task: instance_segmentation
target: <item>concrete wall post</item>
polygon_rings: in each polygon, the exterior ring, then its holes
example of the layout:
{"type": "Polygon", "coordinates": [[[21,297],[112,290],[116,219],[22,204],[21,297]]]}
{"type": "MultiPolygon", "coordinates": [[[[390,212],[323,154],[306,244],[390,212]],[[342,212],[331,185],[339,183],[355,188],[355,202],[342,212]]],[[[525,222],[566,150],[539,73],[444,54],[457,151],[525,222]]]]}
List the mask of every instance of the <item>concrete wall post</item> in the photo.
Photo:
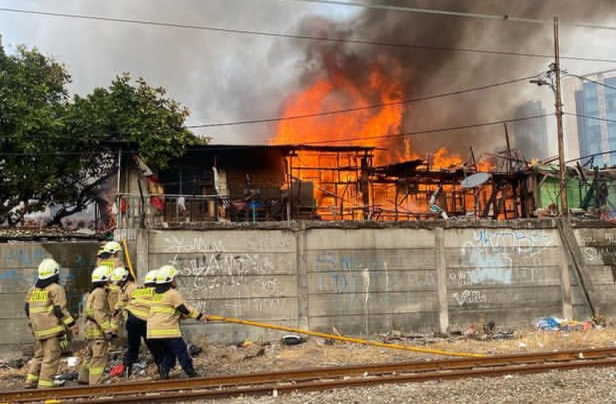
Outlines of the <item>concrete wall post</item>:
{"type": "Polygon", "coordinates": [[[572,319],[573,317],[572,295],[568,261],[566,254],[561,254],[560,264],[561,274],[562,307],[562,314],[563,318],[572,319]]]}
{"type": "Polygon", "coordinates": [[[447,272],[445,252],[445,247],[444,228],[436,228],[434,232],[435,238],[435,254],[436,256],[435,261],[437,277],[437,283],[439,307],[439,323],[441,333],[446,333],[449,326],[449,318],[447,294],[447,272]]]}
{"type": "Polygon", "coordinates": [[[296,238],[296,258],[297,280],[297,305],[298,315],[297,313],[298,327],[306,329],[310,329],[309,318],[309,288],[307,262],[306,254],[307,242],[306,225],[305,221],[299,221],[299,228],[295,228],[296,238]]]}
{"type": "Polygon", "coordinates": [[[149,270],[149,229],[137,229],[136,234],[136,263],[135,274],[140,280],[149,270]]]}

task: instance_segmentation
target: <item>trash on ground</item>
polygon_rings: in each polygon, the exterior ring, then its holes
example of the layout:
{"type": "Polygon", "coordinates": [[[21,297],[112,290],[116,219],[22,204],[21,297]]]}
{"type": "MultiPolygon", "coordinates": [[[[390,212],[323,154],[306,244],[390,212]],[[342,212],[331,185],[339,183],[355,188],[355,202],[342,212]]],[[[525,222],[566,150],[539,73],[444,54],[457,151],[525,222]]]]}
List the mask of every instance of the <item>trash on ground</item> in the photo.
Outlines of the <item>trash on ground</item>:
{"type": "Polygon", "coordinates": [[[289,335],[284,335],[282,338],[283,343],[286,345],[297,345],[303,342],[304,342],[304,340],[301,336],[294,334],[287,334],[289,335]]]}

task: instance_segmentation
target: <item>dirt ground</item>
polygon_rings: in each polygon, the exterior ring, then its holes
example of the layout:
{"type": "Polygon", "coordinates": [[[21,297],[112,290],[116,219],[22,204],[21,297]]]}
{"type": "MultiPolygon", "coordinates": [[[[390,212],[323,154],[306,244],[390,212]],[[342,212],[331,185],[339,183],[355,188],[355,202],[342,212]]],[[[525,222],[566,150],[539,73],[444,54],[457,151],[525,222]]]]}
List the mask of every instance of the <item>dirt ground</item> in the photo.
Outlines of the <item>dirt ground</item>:
{"type": "MultiPolygon", "coordinates": [[[[202,375],[213,376],[246,373],[280,371],[295,369],[438,359],[444,357],[433,354],[348,343],[309,337],[303,342],[297,345],[288,346],[281,341],[264,344],[245,340],[242,344],[227,346],[209,344],[204,339],[199,346],[203,351],[194,358],[195,369],[202,375]]],[[[439,350],[451,352],[464,352],[494,355],[512,353],[608,347],[616,346],[616,327],[611,326],[594,328],[584,331],[538,331],[531,329],[487,335],[482,332],[466,332],[455,335],[438,336],[430,335],[406,335],[394,332],[386,335],[375,336],[370,340],[397,344],[422,349],[439,350]]],[[[8,360],[0,360],[0,379],[4,381],[2,390],[20,389],[27,371],[29,357],[8,360]]],[[[149,360],[149,355],[143,353],[142,358],[147,358],[146,367],[142,372],[137,369],[131,380],[157,378],[155,367],[149,360]]],[[[78,370],[78,365],[70,367],[69,363],[77,360],[64,357],[59,372],[66,375],[78,370]]],[[[111,366],[121,363],[121,349],[111,353],[111,366]]],[[[107,383],[117,383],[125,380],[120,376],[108,378],[107,383]]],[[[178,366],[170,377],[185,377],[178,366]]],[[[79,358],[84,351],[78,351],[73,354],[79,358]]],[[[67,381],[65,385],[74,385],[76,381],[67,381]]]]}

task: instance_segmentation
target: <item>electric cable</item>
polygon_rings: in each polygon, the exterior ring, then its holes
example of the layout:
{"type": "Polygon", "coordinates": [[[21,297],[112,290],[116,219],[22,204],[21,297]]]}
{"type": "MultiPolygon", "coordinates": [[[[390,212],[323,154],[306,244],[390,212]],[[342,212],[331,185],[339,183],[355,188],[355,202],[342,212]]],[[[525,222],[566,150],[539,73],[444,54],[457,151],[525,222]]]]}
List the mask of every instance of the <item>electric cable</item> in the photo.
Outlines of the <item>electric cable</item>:
{"type": "MultiPolygon", "coordinates": [[[[135,24],[164,27],[210,31],[232,34],[238,34],[280,38],[287,38],[335,43],[346,43],[364,45],[393,47],[440,51],[464,52],[505,56],[516,56],[532,58],[553,59],[554,55],[494,50],[469,48],[397,43],[358,39],[331,38],[326,36],[318,36],[260,31],[227,28],[202,25],[185,24],[126,18],[97,16],[79,14],[52,12],[1,7],[0,12],[8,12],[58,17],[111,22],[135,24]]],[[[594,62],[616,63],[616,59],[567,56],[559,56],[563,60],[570,60],[594,62]]]]}

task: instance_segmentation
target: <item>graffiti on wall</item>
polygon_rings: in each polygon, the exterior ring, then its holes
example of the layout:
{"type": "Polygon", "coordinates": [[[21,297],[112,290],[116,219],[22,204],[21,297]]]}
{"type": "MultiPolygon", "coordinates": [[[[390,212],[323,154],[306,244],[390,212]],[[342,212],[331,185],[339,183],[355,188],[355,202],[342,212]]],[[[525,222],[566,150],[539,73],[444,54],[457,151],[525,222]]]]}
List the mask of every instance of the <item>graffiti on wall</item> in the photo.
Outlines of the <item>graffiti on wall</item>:
{"type": "MultiPolygon", "coordinates": [[[[271,241],[256,241],[245,248],[246,252],[229,252],[222,241],[197,238],[182,240],[175,237],[169,237],[164,241],[172,246],[173,251],[177,251],[169,262],[177,267],[179,272],[178,280],[196,306],[204,310],[208,308],[208,300],[203,300],[217,292],[225,296],[222,310],[230,311],[237,317],[249,309],[253,310],[257,309],[265,312],[279,304],[281,297],[285,295],[281,282],[276,274],[294,265],[288,253],[262,253],[263,249],[272,248],[271,241]],[[244,293],[253,293],[256,289],[262,297],[250,297],[250,299],[242,299],[244,293]]],[[[275,247],[286,247],[288,242],[284,241],[275,247]]]]}
{"type": "Polygon", "coordinates": [[[369,306],[379,307],[386,312],[391,309],[388,305],[394,305],[408,307],[418,301],[416,295],[408,290],[431,290],[436,289],[436,271],[432,269],[402,269],[413,252],[400,250],[365,253],[349,250],[322,250],[317,252],[309,259],[312,264],[310,268],[312,283],[315,292],[326,295],[335,294],[336,307],[331,310],[352,311],[363,310],[367,316],[369,306]],[[392,261],[397,269],[391,271],[392,261]]]}
{"type": "Polygon", "coordinates": [[[463,266],[471,268],[448,272],[449,283],[458,289],[465,290],[453,292],[453,297],[459,306],[476,303],[487,303],[487,298],[484,293],[474,287],[482,285],[498,284],[508,286],[512,284],[515,269],[517,277],[527,277],[532,280],[546,270],[541,268],[542,255],[548,247],[553,245],[552,237],[548,232],[541,230],[523,231],[525,230],[495,231],[483,229],[473,232],[471,239],[463,242],[462,249],[463,266]],[[524,268],[514,268],[514,261],[517,257],[524,257],[530,265],[524,268]]]}
{"type": "Polygon", "coordinates": [[[616,283],[616,234],[608,231],[595,235],[589,233],[584,235],[580,238],[578,240],[584,259],[591,265],[605,265],[610,266],[614,283],[616,283]]]}
{"type": "Polygon", "coordinates": [[[61,263],[60,282],[65,288],[69,311],[77,316],[81,311],[83,296],[90,284],[89,273],[95,262],[95,257],[83,253],[81,248],[71,248],[64,256],[58,257],[38,244],[20,244],[3,246],[5,259],[4,266],[10,268],[0,271],[0,293],[5,293],[26,292],[34,283],[37,277],[37,266],[44,258],[52,257],[61,263]]]}

